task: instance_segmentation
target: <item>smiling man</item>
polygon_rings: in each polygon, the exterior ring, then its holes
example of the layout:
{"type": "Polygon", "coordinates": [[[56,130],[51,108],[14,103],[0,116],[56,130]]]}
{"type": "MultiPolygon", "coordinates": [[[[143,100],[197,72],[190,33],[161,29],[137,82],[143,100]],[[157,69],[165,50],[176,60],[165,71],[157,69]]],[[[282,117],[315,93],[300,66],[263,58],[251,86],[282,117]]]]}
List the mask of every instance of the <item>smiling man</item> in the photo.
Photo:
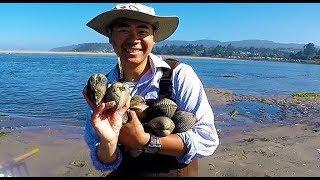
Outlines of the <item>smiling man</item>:
{"type": "Polygon", "coordinates": [[[156,16],[153,8],[141,4],[131,3],[127,4],[119,4],[111,10],[101,14],[91,20],[87,25],[99,33],[108,37],[118,57],[118,64],[107,74],[108,82],[113,83],[119,81],[129,83],[131,96],[139,95],[149,101],[153,101],[165,97],[172,99],[176,102],[178,109],[194,113],[197,119],[193,128],[185,132],[173,134],[163,137],[158,137],[146,132],[134,111],[129,111],[129,122],[123,126],[120,117],[128,110],[128,106],[114,112],[109,111],[114,107],[115,101],[102,103],[97,107],[89,100],[85,87],[82,94],[90,107],[88,110],[85,129],[85,139],[90,149],[90,155],[95,168],[105,171],[113,171],[108,176],[198,176],[198,158],[213,154],[220,142],[214,124],[214,116],[204,91],[203,85],[191,66],[173,60],[167,61],[151,53],[156,42],[163,41],[173,34],[180,22],[177,16],[156,16]],[[127,153],[126,149],[142,151],[142,154],[134,158],[127,153]]]}

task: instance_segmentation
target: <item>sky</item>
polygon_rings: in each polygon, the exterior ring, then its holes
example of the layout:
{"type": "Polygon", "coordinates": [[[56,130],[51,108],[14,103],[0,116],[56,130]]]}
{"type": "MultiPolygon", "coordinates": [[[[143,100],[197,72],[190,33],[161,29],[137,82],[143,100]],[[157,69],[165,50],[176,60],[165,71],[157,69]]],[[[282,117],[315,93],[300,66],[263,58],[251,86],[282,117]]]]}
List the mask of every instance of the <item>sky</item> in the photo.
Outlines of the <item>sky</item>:
{"type": "MultiPolygon", "coordinates": [[[[320,3],[144,3],[155,8],[156,14],[166,16],[171,15],[175,15],[179,17],[180,23],[178,28],[168,40],[197,40],[204,39],[224,41],[232,41],[252,39],[269,40],[281,43],[300,43],[305,44],[311,42],[316,45],[320,45],[320,3]]],[[[48,50],[53,48],[75,44],[94,42],[108,42],[107,38],[97,33],[93,30],[87,27],[86,23],[99,14],[111,9],[116,3],[0,3],[0,50],[48,50]]]]}

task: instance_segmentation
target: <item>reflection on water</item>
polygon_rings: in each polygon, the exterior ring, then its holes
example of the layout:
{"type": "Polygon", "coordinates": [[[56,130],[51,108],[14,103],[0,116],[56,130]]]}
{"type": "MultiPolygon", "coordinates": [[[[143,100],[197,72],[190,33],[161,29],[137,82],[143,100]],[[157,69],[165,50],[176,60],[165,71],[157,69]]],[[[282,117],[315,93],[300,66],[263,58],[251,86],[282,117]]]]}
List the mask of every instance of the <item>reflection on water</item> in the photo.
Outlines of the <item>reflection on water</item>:
{"type": "MultiPolygon", "coordinates": [[[[254,124],[266,125],[273,124],[290,124],[295,123],[295,119],[286,116],[285,110],[287,111],[289,110],[279,105],[271,104],[266,104],[261,102],[255,101],[249,101],[243,100],[241,101],[236,101],[235,103],[215,108],[215,119],[217,126],[223,127],[227,126],[229,127],[238,126],[236,127],[242,126],[246,126],[254,124]],[[233,119],[229,114],[234,110],[238,111],[237,115],[233,119]]],[[[293,109],[288,109],[292,112],[289,113],[298,116],[302,113],[296,109],[292,108],[293,109]]]]}

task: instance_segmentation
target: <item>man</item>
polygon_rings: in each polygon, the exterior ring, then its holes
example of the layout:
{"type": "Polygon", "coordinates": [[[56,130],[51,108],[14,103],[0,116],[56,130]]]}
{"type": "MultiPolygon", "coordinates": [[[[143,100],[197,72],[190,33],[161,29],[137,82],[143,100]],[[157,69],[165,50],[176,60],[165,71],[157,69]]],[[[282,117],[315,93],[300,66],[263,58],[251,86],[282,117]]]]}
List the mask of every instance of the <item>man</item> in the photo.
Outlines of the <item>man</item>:
{"type": "Polygon", "coordinates": [[[131,3],[127,4],[119,4],[111,10],[101,14],[91,20],[87,25],[99,33],[108,37],[118,57],[118,65],[107,74],[108,82],[124,81],[130,85],[131,96],[137,94],[148,100],[158,99],[161,78],[166,70],[172,71],[171,99],[175,101],[179,109],[193,113],[197,119],[195,126],[191,129],[183,133],[171,134],[165,137],[157,137],[146,132],[136,115],[134,111],[129,111],[129,122],[122,126],[121,117],[128,109],[128,105],[115,112],[109,110],[114,107],[115,102],[104,102],[97,107],[89,100],[85,87],[83,94],[91,110],[88,111],[85,130],[85,139],[90,149],[93,164],[98,169],[112,171],[111,175],[172,176],[197,176],[197,163],[196,159],[213,154],[219,143],[218,137],[214,124],[214,116],[200,80],[193,70],[191,66],[181,63],[173,69],[160,57],[151,53],[155,43],[164,40],[174,33],[179,23],[178,17],[172,16],[156,16],[153,8],[140,4],[131,3]],[[144,152],[138,158],[131,158],[122,148],[144,152]]]}

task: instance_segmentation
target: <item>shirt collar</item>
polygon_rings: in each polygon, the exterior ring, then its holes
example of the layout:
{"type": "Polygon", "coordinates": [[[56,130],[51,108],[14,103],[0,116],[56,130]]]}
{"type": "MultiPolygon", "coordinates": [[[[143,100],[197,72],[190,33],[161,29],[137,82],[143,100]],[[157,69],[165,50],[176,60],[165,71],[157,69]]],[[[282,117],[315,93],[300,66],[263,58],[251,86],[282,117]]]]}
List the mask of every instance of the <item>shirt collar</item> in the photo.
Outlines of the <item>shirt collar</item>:
{"type": "MultiPolygon", "coordinates": [[[[169,65],[163,60],[161,56],[158,56],[152,53],[149,54],[150,65],[154,72],[157,68],[166,68],[171,69],[169,65]]],[[[120,59],[118,56],[117,60],[118,62],[119,73],[120,73],[119,75],[119,79],[122,79],[123,77],[123,72],[120,59]]]]}

